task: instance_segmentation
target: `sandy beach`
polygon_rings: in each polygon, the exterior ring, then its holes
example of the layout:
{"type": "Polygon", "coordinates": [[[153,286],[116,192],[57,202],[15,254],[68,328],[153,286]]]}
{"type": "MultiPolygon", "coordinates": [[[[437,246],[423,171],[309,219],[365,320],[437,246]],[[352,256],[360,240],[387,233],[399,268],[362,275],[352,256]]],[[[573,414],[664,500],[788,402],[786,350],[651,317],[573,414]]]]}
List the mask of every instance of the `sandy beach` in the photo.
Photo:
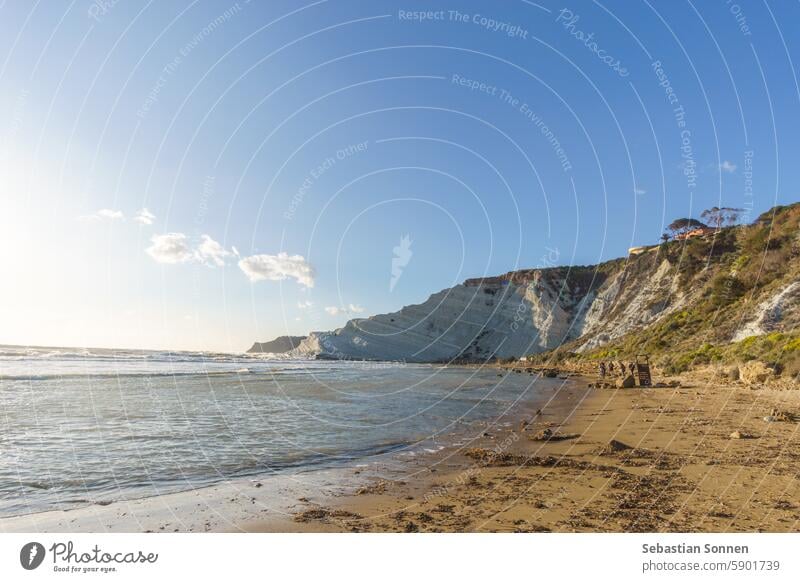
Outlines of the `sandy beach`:
{"type": "MultiPolygon", "coordinates": [[[[326,506],[311,504],[295,515],[291,531],[490,532],[798,532],[800,512],[797,502],[800,465],[797,422],[763,420],[774,410],[798,410],[800,391],[750,389],[737,385],[715,385],[684,380],[682,388],[584,389],[585,381],[564,389],[556,407],[563,416],[546,412],[528,425],[490,433],[471,447],[448,451],[427,471],[418,471],[399,480],[377,480],[354,495],[343,496],[326,506]],[[547,427],[555,438],[534,440],[547,427]]],[[[274,531],[279,524],[254,522],[240,525],[245,531],[274,531]]]]}

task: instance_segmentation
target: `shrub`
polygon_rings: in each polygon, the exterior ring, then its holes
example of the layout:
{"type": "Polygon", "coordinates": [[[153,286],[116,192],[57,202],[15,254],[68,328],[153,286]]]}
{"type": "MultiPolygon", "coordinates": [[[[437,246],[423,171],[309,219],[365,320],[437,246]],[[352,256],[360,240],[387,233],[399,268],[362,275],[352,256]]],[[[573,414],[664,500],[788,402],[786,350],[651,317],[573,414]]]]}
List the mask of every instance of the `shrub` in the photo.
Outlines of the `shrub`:
{"type": "Polygon", "coordinates": [[[800,336],[789,341],[783,346],[782,350],[785,352],[800,352],[800,336]]]}
{"type": "Polygon", "coordinates": [[[730,275],[720,275],[713,280],[711,287],[711,304],[715,307],[722,307],[734,302],[746,293],[746,287],[737,277],[730,275]]]}
{"type": "Polygon", "coordinates": [[[797,379],[800,372],[800,353],[796,352],[791,352],[791,355],[785,360],[780,365],[781,374],[786,377],[797,379]]]}

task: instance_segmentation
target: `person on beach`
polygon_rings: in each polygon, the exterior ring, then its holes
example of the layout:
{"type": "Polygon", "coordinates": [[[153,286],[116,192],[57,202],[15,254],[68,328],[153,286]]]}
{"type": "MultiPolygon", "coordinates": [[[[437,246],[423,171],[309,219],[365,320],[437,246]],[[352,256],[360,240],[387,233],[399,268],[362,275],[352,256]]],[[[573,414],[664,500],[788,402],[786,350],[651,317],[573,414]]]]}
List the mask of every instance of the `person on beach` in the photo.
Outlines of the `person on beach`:
{"type": "Polygon", "coordinates": [[[604,362],[600,362],[599,365],[599,374],[600,378],[604,378],[606,374],[606,367],[604,362]]]}
{"type": "Polygon", "coordinates": [[[629,367],[630,373],[631,375],[635,375],[636,366],[634,362],[630,362],[629,367]]]}
{"type": "Polygon", "coordinates": [[[608,367],[609,375],[612,375],[613,377],[614,371],[614,365],[613,361],[610,361],[608,367]]]}

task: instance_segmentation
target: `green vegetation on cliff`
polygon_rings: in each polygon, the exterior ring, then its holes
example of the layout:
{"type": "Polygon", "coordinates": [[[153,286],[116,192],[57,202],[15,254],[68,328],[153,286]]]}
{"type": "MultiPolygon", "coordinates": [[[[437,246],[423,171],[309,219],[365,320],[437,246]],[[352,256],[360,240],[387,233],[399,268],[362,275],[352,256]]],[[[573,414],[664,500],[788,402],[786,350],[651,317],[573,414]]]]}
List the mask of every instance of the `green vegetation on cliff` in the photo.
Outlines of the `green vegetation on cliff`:
{"type": "MultiPolygon", "coordinates": [[[[586,336],[567,343],[556,350],[531,356],[533,361],[554,363],[567,359],[575,361],[613,359],[630,359],[639,354],[649,354],[655,363],[670,373],[682,372],[700,365],[741,362],[757,359],[793,376],[800,372],[800,338],[796,318],[778,322],[770,332],[736,341],[731,341],[762,302],[800,278],[800,203],[775,208],[759,216],[751,225],[723,228],[714,235],[664,243],[649,253],[629,258],[624,264],[625,274],[636,284],[642,284],[665,259],[669,262],[671,278],[677,282],[679,300],[674,296],[655,297],[646,308],[666,313],[650,323],[637,327],[596,347],[585,347],[586,336]]],[[[614,307],[620,312],[626,309],[626,304],[614,307]]]]}

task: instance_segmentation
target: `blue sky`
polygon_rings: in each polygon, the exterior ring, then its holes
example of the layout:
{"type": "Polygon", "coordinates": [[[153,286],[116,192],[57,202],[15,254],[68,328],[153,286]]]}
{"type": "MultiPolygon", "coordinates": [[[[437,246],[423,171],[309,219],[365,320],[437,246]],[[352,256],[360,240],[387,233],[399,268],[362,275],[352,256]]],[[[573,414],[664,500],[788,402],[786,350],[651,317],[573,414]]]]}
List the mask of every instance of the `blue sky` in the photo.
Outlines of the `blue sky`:
{"type": "Polygon", "coordinates": [[[109,2],[33,3],[10,0],[0,7],[0,123],[4,284],[0,296],[0,343],[242,350],[252,341],[340,326],[350,317],[394,310],[468,278],[554,264],[589,264],[624,255],[630,246],[654,243],[670,220],[717,205],[751,208],[753,216],[777,204],[796,201],[799,92],[793,62],[800,61],[799,4],[771,2],[446,2],[321,1],[317,2],[109,2]]]}

